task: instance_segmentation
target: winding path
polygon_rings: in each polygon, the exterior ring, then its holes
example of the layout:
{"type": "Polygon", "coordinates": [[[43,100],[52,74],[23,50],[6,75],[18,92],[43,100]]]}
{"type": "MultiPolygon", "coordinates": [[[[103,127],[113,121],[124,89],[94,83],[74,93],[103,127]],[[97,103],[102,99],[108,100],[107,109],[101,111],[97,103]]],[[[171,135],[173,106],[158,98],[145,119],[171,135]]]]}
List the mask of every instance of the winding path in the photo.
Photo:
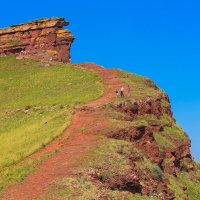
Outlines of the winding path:
{"type": "Polygon", "coordinates": [[[52,186],[54,181],[61,178],[65,177],[70,174],[72,170],[78,165],[77,160],[89,153],[90,148],[95,146],[98,142],[98,138],[96,135],[109,126],[109,122],[101,116],[101,107],[106,104],[110,102],[115,96],[115,89],[119,88],[123,85],[125,87],[125,91],[127,91],[127,86],[119,80],[117,75],[118,71],[117,69],[106,69],[102,67],[92,63],[84,63],[77,66],[94,72],[101,76],[104,86],[104,93],[102,97],[96,100],[86,104],[76,109],[76,111],[73,117],[69,128],[65,130],[62,136],[51,143],[30,157],[29,159],[34,159],[44,154],[57,150],[56,153],[39,163],[37,170],[30,174],[22,183],[18,183],[10,187],[5,190],[1,199],[4,200],[33,200],[40,196],[48,193],[52,186]],[[70,139],[68,139],[70,135],[70,139]]]}

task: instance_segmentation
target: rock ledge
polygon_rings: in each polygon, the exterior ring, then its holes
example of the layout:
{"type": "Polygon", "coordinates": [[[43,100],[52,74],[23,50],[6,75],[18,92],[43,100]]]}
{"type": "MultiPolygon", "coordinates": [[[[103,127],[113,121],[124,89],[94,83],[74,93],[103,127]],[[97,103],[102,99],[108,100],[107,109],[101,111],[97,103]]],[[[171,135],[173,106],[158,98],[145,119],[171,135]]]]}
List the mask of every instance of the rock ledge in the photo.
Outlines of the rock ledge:
{"type": "Polygon", "coordinates": [[[31,58],[43,60],[50,60],[65,62],[70,62],[70,48],[73,41],[74,37],[69,30],[63,29],[63,26],[70,24],[63,18],[50,18],[46,19],[42,19],[31,21],[25,24],[14,25],[10,27],[6,28],[0,29],[0,56],[4,56],[15,55],[17,59],[27,58],[31,58]]]}

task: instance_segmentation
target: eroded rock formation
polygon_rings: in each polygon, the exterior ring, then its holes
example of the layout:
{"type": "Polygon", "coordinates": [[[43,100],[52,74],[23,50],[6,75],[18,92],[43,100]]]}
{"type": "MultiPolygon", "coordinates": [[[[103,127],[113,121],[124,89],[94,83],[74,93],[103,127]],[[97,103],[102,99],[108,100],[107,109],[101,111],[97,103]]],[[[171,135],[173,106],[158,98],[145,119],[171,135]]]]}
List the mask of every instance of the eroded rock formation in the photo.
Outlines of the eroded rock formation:
{"type": "Polygon", "coordinates": [[[65,62],[70,62],[70,48],[73,41],[74,37],[69,30],[68,31],[62,28],[70,23],[63,18],[51,18],[47,19],[42,19],[29,22],[25,24],[16,25],[6,28],[0,29],[0,56],[15,55],[18,59],[25,58],[34,58],[42,60],[51,60],[65,62]]]}
{"type": "MultiPolygon", "coordinates": [[[[164,94],[156,99],[152,98],[149,98],[142,100],[117,101],[112,104],[112,108],[121,113],[132,118],[132,121],[137,121],[138,116],[140,117],[144,116],[146,124],[140,124],[124,128],[120,128],[109,132],[107,136],[110,138],[125,140],[133,143],[143,154],[142,158],[146,157],[149,160],[163,172],[158,176],[158,171],[155,167],[154,171],[157,175],[153,178],[148,178],[148,169],[143,175],[137,168],[137,159],[132,159],[132,168],[136,173],[139,178],[138,184],[145,181],[140,193],[147,195],[153,194],[156,191],[159,195],[161,199],[166,199],[171,200],[175,198],[173,192],[168,187],[169,181],[161,174],[163,173],[172,175],[176,177],[181,172],[185,171],[192,173],[194,169],[194,165],[190,149],[191,144],[187,134],[177,127],[176,122],[172,115],[170,103],[167,95],[164,94]],[[162,101],[168,102],[165,106],[162,105],[162,101]],[[148,116],[155,116],[154,121],[148,116]],[[174,131],[175,131],[177,135],[179,130],[179,135],[175,136],[174,131]]],[[[125,116],[123,120],[127,120],[125,116]]],[[[134,156],[134,154],[130,156],[134,156]]]]}
{"type": "Polygon", "coordinates": [[[193,162],[190,150],[191,142],[186,133],[185,133],[177,128],[176,122],[172,115],[170,103],[166,94],[156,99],[147,98],[146,100],[142,100],[136,101],[134,100],[126,102],[126,101],[115,102],[112,107],[118,111],[130,116],[135,120],[138,116],[151,115],[155,116],[159,120],[146,120],[148,124],[134,126],[129,128],[129,130],[121,129],[116,132],[112,133],[112,137],[117,138],[125,139],[129,141],[133,141],[144,150],[151,161],[158,165],[164,170],[171,174],[175,174],[179,173],[182,169],[186,167],[188,171],[193,170],[193,162]],[[163,138],[165,143],[169,142],[174,145],[169,145],[164,149],[159,148],[158,142],[156,142],[155,132],[159,133],[163,138]],[[176,130],[181,132],[178,134],[176,139],[172,133],[168,135],[165,130],[165,128],[170,128],[170,131],[176,130]],[[163,106],[162,103],[163,100],[168,102],[167,106],[163,106]]]}

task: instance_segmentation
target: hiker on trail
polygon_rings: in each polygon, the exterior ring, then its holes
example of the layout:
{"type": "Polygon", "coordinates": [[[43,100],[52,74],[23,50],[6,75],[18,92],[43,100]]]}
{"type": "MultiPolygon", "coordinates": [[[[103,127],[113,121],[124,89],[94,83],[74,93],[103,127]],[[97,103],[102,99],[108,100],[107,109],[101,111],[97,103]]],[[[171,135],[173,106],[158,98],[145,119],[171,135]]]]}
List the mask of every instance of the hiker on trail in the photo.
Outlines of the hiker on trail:
{"type": "Polygon", "coordinates": [[[124,87],[122,86],[120,90],[120,94],[121,98],[124,97],[124,87]]]}
{"type": "Polygon", "coordinates": [[[118,89],[116,87],[115,94],[116,92],[116,97],[118,97],[118,89]]]}

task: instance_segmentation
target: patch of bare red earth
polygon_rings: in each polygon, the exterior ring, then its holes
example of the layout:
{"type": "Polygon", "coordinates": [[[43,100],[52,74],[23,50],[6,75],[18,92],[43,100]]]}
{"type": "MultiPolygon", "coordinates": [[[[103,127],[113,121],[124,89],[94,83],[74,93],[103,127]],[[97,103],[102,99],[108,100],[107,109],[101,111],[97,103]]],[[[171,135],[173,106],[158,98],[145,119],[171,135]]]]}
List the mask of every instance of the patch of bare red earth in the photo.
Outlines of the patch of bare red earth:
{"type": "Polygon", "coordinates": [[[115,89],[118,88],[118,89],[123,85],[127,92],[127,86],[119,80],[118,75],[118,69],[106,69],[102,67],[95,64],[89,63],[84,63],[77,66],[94,72],[101,76],[104,86],[104,93],[101,98],[77,108],[75,113],[73,117],[69,128],[65,130],[61,137],[55,140],[44,148],[39,151],[28,158],[29,159],[35,159],[47,153],[57,150],[56,153],[46,159],[38,164],[37,170],[28,176],[22,183],[18,183],[6,189],[3,194],[2,200],[31,200],[35,199],[40,196],[47,194],[53,186],[53,182],[64,177],[69,176],[74,169],[79,166],[78,160],[84,157],[89,153],[91,148],[98,144],[98,139],[97,135],[108,127],[109,127],[109,123],[105,118],[101,117],[102,110],[101,107],[105,105],[111,101],[115,96],[115,89]]]}

